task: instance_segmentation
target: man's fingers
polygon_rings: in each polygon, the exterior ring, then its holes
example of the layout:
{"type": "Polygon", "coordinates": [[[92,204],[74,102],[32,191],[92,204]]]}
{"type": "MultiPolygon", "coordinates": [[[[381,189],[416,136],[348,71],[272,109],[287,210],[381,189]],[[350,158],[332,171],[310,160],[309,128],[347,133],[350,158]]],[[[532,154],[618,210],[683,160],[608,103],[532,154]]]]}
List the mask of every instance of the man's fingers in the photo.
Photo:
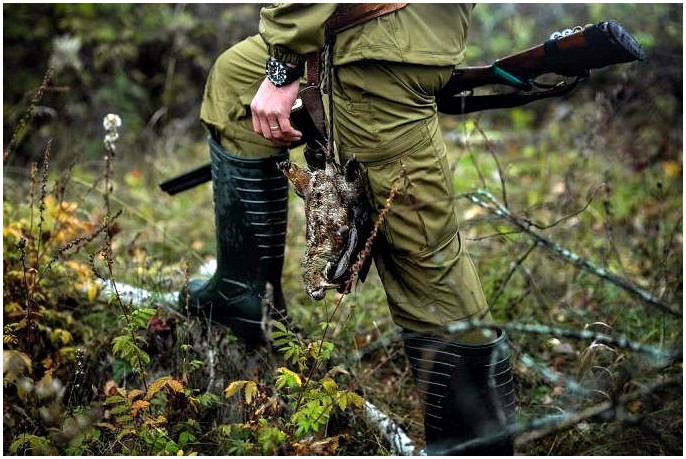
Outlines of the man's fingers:
{"type": "Polygon", "coordinates": [[[281,116],[276,119],[270,117],[267,128],[268,128],[270,137],[264,137],[274,141],[278,141],[286,143],[291,143],[299,140],[302,136],[301,132],[296,130],[292,125],[288,116],[281,116]]]}
{"type": "Polygon", "coordinates": [[[303,135],[290,124],[290,111],[298,91],[298,82],[294,82],[289,85],[279,88],[274,87],[269,81],[265,79],[255,95],[250,105],[253,131],[279,146],[285,146],[301,139],[303,135]]]}
{"type": "Polygon", "coordinates": [[[265,138],[270,139],[280,139],[281,135],[281,128],[278,119],[275,117],[266,117],[263,126],[263,133],[265,138]]]}
{"type": "Polygon", "coordinates": [[[253,131],[258,134],[262,135],[261,123],[258,116],[257,115],[253,110],[251,115],[253,131]]]}

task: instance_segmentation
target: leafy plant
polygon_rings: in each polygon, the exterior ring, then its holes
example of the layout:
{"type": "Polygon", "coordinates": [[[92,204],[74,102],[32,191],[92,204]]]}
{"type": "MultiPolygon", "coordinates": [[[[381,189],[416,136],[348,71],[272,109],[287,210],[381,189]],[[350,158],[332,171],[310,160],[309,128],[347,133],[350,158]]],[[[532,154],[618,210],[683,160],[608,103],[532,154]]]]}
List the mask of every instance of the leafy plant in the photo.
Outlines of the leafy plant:
{"type": "Polygon", "coordinates": [[[332,448],[338,441],[338,436],[327,435],[325,427],[332,416],[350,409],[362,408],[363,398],[349,389],[341,389],[335,378],[341,375],[347,375],[346,371],[337,366],[317,377],[313,376],[318,366],[329,361],[334,348],[332,343],[321,340],[311,341],[302,339],[282,324],[276,321],[272,334],[275,343],[293,369],[283,366],[276,368],[274,387],[270,389],[259,381],[241,380],[233,381],[225,388],[224,395],[228,398],[242,392],[249,422],[230,426],[229,433],[238,431],[242,437],[238,448],[233,452],[243,454],[250,453],[273,454],[288,445],[284,452],[306,453],[315,447],[320,448],[325,444],[332,448]]]}

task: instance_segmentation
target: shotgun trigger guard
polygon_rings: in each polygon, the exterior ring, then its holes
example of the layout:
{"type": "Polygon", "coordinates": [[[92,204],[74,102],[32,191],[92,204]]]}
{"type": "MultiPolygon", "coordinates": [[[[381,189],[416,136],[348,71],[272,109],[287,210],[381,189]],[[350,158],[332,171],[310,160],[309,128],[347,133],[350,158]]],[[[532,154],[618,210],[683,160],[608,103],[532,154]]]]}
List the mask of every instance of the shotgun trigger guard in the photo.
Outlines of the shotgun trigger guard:
{"type": "Polygon", "coordinates": [[[507,93],[484,95],[475,95],[462,92],[452,97],[437,98],[437,107],[439,112],[447,114],[459,115],[486,110],[517,107],[536,101],[552,97],[558,97],[563,95],[575,88],[577,84],[585,80],[586,78],[578,77],[570,82],[563,81],[549,85],[542,83],[531,81],[532,88],[541,89],[538,91],[516,91],[507,93]]]}
{"type": "Polygon", "coordinates": [[[586,70],[581,73],[585,73],[584,74],[576,76],[573,81],[559,81],[553,84],[543,83],[535,80],[531,80],[532,86],[537,89],[553,91],[563,94],[575,86],[579,83],[585,81],[590,75],[590,71],[586,70]]]}

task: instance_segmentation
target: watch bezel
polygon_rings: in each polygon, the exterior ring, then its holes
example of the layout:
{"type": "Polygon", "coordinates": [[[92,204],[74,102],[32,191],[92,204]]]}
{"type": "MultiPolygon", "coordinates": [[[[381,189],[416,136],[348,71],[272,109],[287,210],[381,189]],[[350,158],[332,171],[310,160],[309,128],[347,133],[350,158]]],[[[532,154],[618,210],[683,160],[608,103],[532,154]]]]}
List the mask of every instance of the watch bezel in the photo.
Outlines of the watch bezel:
{"type": "Polygon", "coordinates": [[[267,61],[265,71],[267,77],[271,83],[278,87],[283,86],[300,78],[304,74],[302,67],[290,67],[280,60],[273,57],[270,57],[267,61]]]}

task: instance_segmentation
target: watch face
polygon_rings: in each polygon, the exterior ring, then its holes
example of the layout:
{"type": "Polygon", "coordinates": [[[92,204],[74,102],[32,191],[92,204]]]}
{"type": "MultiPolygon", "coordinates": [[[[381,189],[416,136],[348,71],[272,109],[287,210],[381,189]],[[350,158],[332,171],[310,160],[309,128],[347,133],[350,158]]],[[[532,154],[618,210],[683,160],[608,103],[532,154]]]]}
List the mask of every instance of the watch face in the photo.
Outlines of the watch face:
{"type": "Polygon", "coordinates": [[[277,86],[283,85],[287,79],[287,70],[284,64],[277,60],[271,60],[267,62],[267,76],[272,83],[277,86]]]}

